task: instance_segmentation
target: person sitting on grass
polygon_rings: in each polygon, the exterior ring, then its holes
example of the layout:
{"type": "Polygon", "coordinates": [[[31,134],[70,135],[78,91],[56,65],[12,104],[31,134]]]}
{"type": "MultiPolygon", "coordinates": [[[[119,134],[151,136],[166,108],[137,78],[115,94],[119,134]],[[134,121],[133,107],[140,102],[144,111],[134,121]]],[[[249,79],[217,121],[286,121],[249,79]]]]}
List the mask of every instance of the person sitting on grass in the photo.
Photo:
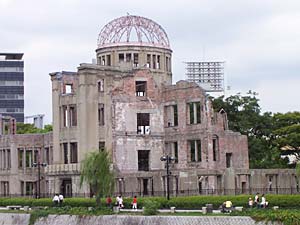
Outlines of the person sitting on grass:
{"type": "Polygon", "coordinates": [[[60,193],[58,197],[59,199],[59,206],[62,206],[64,199],[63,195],[61,194],[60,193]]]}
{"type": "Polygon", "coordinates": [[[56,193],[55,196],[54,195],[52,202],[53,200],[54,206],[55,207],[57,207],[59,203],[59,197],[56,193]]]}
{"type": "Polygon", "coordinates": [[[251,197],[248,199],[248,204],[249,208],[253,208],[253,205],[254,203],[251,197]]]}
{"type": "Polygon", "coordinates": [[[263,194],[261,198],[260,208],[261,207],[262,208],[266,208],[268,206],[268,202],[267,202],[265,197],[264,194],[263,194]]]}
{"type": "Polygon", "coordinates": [[[228,200],[224,202],[223,203],[220,207],[221,207],[221,211],[222,213],[231,212],[232,210],[233,205],[231,201],[229,200],[228,200]]]}

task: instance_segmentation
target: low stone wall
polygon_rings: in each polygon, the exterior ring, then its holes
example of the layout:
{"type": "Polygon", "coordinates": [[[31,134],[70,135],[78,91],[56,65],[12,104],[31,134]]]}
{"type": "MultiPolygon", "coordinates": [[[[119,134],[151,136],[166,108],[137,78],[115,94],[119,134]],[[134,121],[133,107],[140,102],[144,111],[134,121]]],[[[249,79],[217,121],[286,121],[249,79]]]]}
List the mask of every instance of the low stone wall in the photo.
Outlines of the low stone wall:
{"type": "Polygon", "coordinates": [[[30,215],[28,214],[24,214],[4,213],[0,213],[0,225],[28,225],[29,223],[30,215]]]}
{"type": "MultiPolygon", "coordinates": [[[[83,216],[61,215],[49,215],[48,217],[42,218],[35,222],[35,225],[111,225],[177,225],[199,225],[197,224],[206,225],[266,225],[266,223],[262,222],[257,223],[249,217],[216,216],[150,216],[138,216],[118,215],[96,216],[83,216]]],[[[28,225],[30,216],[29,214],[20,214],[4,213],[0,213],[0,225],[28,225]]],[[[275,223],[272,225],[282,225],[279,223],[275,223]]],[[[268,223],[270,225],[273,223],[268,223]]]]}
{"type": "MultiPolygon", "coordinates": [[[[34,224],[37,225],[95,225],[157,225],[215,225],[265,225],[264,222],[255,223],[253,219],[249,217],[241,217],[219,216],[161,216],[147,216],[149,217],[141,216],[113,215],[111,216],[76,216],[62,215],[58,216],[54,215],[51,215],[47,218],[41,219],[34,224]]],[[[275,223],[272,225],[280,225],[275,223]]]]}

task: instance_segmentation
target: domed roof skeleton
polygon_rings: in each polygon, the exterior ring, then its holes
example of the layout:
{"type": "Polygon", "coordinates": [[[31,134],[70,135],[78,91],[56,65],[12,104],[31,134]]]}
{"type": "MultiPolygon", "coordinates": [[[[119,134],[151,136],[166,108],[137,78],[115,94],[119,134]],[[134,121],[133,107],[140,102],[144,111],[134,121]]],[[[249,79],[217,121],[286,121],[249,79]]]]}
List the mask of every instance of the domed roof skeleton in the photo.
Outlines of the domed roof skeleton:
{"type": "Polygon", "coordinates": [[[98,48],[120,45],[132,44],[149,46],[160,47],[170,49],[169,41],[166,33],[160,25],[153,21],[144,17],[128,15],[113,20],[104,26],[100,32],[98,39],[98,48]],[[134,31],[135,31],[137,39],[135,42],[133,39],[134,31]]]}

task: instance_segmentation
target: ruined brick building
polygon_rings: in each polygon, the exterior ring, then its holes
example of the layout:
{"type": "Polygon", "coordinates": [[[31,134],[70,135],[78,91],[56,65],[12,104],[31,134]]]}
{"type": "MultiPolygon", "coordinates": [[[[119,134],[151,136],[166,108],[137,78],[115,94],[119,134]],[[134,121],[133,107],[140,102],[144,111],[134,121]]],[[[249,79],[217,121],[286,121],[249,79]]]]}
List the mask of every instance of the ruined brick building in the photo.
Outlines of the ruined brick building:
{"type": "Polygon", "coordinates": [[[195,83],[182,81],[172,84],[172,52],[167,34],[161,26],[151,20],[136,16],[126,16],[111,21],[100,32],[96,52],[97,62],[89,64],[81,63],[77,72],[55,72],[50,74],[52,86],[53,133],[47,134],[17,135],[5,135],[0,137],[0,175],[1,193],[22,194],[33,194],[37,186],[37,169],[32,167],[32,162],[46,162],[48,167],[42,168],[41,192],[50,194],[62,192],[66,195],[85,194],[90,192],[88,185],[79,188],[80,164],[88,152],[97,151],[104,149],[110,152],[116,174],[116,193],[138,193],[142,195],[155,195],[166,191],[166,174],[165,163],[160,160],[161,156],[171,155],[176,159],[171,163],[170,185],[171,193],[176,195],[185,194],[188,189],[204,195],[208,189],[210,193],[221,194],[226,190],[240,191],[244,192],[254,187],[263,188],[277,185],[285,185],[284,177],[288,177],[290,183],[286,187],[297,186],[292,170],[268,172],[249,170],[247,136],[228,130],[226,111],[214,112],[207,93],[195,83]]]}

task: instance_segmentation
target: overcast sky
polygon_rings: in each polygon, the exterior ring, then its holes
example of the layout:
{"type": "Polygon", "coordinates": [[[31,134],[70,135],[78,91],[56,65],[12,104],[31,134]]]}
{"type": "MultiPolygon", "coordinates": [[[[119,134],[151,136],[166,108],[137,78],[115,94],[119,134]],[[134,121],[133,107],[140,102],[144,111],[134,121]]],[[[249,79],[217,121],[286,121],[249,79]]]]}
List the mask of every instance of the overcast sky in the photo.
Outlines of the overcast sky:
{"type": "Polygon", "coordinates": [[[220,60],[225,62],[225,73],[226,85],[230,86],[231,90],[226,92],[227,95],[239,92],[246,93],[249,89],[258,92],[260,101],[263,111],[279,112],[300,111],[300,75],[300,0],[294,0],[242,0],[169,0],[105,0],[0,0],[0,52],[23,52],[25,63],[25,116],[36,114],[46,114],[46,123],[51,123],[52,119],[51,102],[51,85],[49,73],[62,70],[75,71],[78,65],[83,62],[91,62],[95,55],[98,34],[103,26],[112,20],[127,14],[143,16],[152,19],[163,27],[168,35],[173,53],[173,83],[185,78],[183,61],[220,60]]]}

